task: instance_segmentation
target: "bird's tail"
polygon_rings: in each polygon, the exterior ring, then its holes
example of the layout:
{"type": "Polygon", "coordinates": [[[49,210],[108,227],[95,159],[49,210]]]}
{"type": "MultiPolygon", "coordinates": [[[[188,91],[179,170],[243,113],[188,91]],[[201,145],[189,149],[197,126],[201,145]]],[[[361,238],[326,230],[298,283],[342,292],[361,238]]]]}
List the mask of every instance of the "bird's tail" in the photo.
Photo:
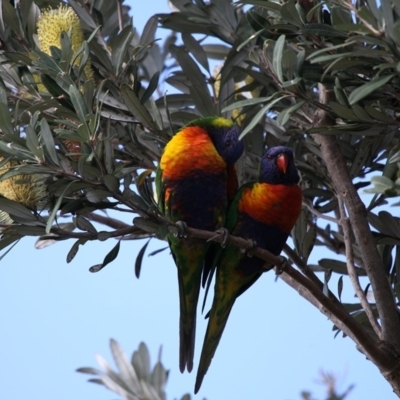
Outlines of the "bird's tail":
{"type": "Polygon", "coordinates": [[[195,343],[196,319],[198,301],[201,282],[204,258],[208,245],[202,242],[200,244],[191,242],[189,247],[188,242],[184,243],[183,241],[175,245],[173,253],[178,269],[179,299],[180,297],[180,321],[179,323],[180,335],[179,366],[182,373],[186,368],[189,373],[193,368],[193,363],[195,343]]]}
{"type": "Polygon", "coordinates": [[[195,342],[196,320],[197,307],[201,280],[201,269],[196,277],[194,273],[189,277],[186,277],[178,271],[178,275],[180,299],[180,348],[179,363],[180,371],[184,373],[185,367],[189,373],[193,370],[193,365],[195,342]]]}
{"type": "Polygon", "coordinates": [[[230,313],[235,302],[236,296],[231,297],[225,301],[220,299],[217,293],[215,293],[213,304],[209,315],[209,319],[204,341],[195,384],[195,394],[199,391],[204,377],[210,365],[226,325],[230,313]]]}

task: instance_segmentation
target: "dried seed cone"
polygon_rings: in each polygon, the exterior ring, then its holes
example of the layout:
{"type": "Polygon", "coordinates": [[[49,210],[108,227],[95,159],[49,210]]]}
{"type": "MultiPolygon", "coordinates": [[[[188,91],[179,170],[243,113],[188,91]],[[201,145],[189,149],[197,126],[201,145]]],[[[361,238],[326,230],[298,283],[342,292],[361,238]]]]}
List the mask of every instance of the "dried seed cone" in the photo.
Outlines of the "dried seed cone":
{"type": "Polygon", "coordinates": [[[69,153],[75,153],[75,155],[71,155],[70,157],[75,160],[79,160],[80,156],[78,155],[80,154],[82,150],[82,146],[80,142],[72,140],[62,140],[63,143],[69,153]]]}
{"type": "MultiPolygon", "coordinates": [[[[0,182],[0,194],[8,199],[19,203],[27,207],[34,209],[43,207],[46,203],[47,193],[46,187],[42,176],[38,175],[17,175],[1,181],[0,182]]],[[[0,175],[6,173],[9,169],[18,164],[14,162],[8,162],[0,168],[0,175]]],[[[0,158],[1,161],[4,158],[0,158]]]]}
{"type": "MultiPolygon", "coordinates": [[[[73,51],[76,52],[81,46],[84,40],[84,37],[79,18],[72,8],[65,5],[60,5],[58,9],[46,9],[40,16],[37,23],[38,34],[40,49],[47,54],[51,56],[50,47],[53,46],[61,48],[60,35],[62,31],[68,32],[71,27],[71,46],[73,51]]],[[[87,79],[93,79],[93,71],[91,67],[90,61],[89,59],[84,69],[84,71],[87,79]]],[[[80,63],[80,57],[78,57],[74,64],[80,63]]]]}

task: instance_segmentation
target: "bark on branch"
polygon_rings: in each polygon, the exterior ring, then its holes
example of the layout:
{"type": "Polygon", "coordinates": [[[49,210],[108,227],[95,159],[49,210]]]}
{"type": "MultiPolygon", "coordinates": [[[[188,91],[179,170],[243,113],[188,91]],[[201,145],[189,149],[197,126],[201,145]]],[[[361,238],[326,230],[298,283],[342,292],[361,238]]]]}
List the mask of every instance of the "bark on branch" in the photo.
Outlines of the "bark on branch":
{"type": "MultiPolygon", "coordinates": [[[[328,135],[315,134],[313,139],[319,144],[322,156],[335,188],[338,194],[342,196],[349,218],[353,233],[362,255],[363,264],[370,281],[374,295],[382,329],[382,338],[400,355],[400,320],[391,289],[378,251],[367,220],[367,213],[365,207],[358,194],[349,174],[345,158],[341,153],[336,137],[328,135]]],[[[317,111],[317,120],[316,125],[321,126],[328,126],[332,124],[324,110],[317,111]]],[[[320,96],[320,102],[324,104],[328,103],[328,96],[325,88],[321,85],[319,86],[320,96]]]]}

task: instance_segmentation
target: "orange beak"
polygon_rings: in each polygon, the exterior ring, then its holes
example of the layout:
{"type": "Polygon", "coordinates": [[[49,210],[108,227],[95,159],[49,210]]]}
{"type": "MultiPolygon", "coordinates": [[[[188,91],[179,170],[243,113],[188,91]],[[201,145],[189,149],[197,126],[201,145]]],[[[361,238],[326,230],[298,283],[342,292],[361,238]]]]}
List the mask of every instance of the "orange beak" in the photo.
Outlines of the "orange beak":
{"type": "Polygon", "coordinates": [[[278,155],[276,162],[278,168],[283,174],[286,173],[289,163],[289,157],[285,154],[281,153],[283,154],[278,155]]]}

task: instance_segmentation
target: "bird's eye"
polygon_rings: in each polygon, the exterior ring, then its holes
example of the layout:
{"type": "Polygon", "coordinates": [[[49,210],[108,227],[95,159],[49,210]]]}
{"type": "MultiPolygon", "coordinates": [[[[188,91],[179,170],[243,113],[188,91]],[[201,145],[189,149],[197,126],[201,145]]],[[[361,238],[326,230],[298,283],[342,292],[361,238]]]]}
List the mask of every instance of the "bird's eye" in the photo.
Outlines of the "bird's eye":
{"type": "Polygon", "coordinates": [[[232,143],[233,142],[229,139],[225,141],[225,147],[230,147],[232,143]]]}
{"type": "Polygon", "coordinates": [[[266,158],[268,159],[266,160],[272,160],[272,156],[270,155],[269,154],[266,158]]]}

